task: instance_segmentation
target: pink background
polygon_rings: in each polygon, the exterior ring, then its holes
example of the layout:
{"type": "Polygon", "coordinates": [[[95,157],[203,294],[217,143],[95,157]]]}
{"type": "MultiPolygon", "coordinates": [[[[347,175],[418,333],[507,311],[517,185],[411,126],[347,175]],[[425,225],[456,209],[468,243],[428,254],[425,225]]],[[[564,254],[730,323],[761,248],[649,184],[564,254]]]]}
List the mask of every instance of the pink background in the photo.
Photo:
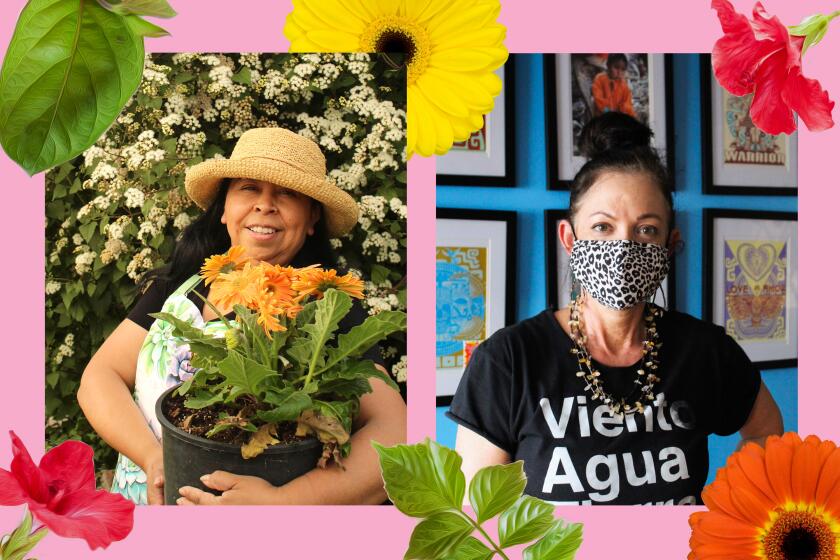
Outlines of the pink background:
{"type": "MultiPolygon", "coordinates": [[[[336,557],[401,558],[415,521],[388,507],[137,508],[134,530],[127,539],[95,554],[100,558],[215,557],[252,557],[263,552],[281,557],[331,558],[336,557]]],[[[800,130],[800,301],[799,432],[840,441],[836,394],[840,393],[834,319],[840,316],[840,299],[836,295],[838,249],[830,243],[837,234],[830,224],[838,222],[837,172],[832,164],[840,150],[840,126],[819,135],[800,130]]],[[[0,293],[6,297],[6,320],[0,326],[0,341],[8,349],[0,383],[0,430],[14,429],[38,459],[43,439],[44,289],[44,191],[42,174],[31,178],[0,153],[0,171],[6,199],[0,206],[0,235],[5,273],[0,275],[0,293]]],[[[507,47],[513,52],[708,52],[722,31],[708,1],[657,2],[652,0],[581,2],[504,0],[500,20],[508,29],[507,47]]],[[[434,262],[434,160],[415,157],[409,165],[409,279],[409,440],[434,437],[434,262]]],[[[146,40],[149,51],[284,51],[289,46],[281,31],[292,2],[275,0],[203,1],[169,0],[180,15],[162,24],[173,36],[146,40]]],[[[637,557],[673,559],[687,555],[689,508],[568,507],[557,510],[564,519],[583,522],[585,539],[577,558],[637,557]]],[[[806,54],[805,71],[840,101],[840,22],[835,21],[823,42],[806,54]]],[[[768,0],[764,6],[790,26],[805,16],[839,9],[837,2],[768,0]]],[[[38,558],[81,558],[91,553],[84,542],[48,535],[34,551],[38,558]]],[[[6,0],[0,4],[0,47],[5,51],[24,0],[6,0]]],[[[11,531],[20,520],[23,508],[0,508],[0,535],[11,531]]],[[[9,467],[10,446],[0,434],[0,466],[9,467]]],[[[736,9],[745,13],[753,7],[747,1],[736,0],[736,9]]]]}

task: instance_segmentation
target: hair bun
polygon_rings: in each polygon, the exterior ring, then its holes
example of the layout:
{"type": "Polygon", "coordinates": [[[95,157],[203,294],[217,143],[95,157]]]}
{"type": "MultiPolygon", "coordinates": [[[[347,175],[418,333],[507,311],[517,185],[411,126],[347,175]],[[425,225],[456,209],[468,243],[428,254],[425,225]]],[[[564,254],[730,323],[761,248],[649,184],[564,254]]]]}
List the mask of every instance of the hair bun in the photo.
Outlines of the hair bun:
{"type": "Polygon", "coordinates": [[[651,129],[633,117],[620,112],[609,112],[589,121],[586,126],[582,129],[579,146],[581,153],[589,160],[594,159],[605,152],[612,151],[630,151],[641,148],[650,149],[650,142],[653,135],[651,129]]]}

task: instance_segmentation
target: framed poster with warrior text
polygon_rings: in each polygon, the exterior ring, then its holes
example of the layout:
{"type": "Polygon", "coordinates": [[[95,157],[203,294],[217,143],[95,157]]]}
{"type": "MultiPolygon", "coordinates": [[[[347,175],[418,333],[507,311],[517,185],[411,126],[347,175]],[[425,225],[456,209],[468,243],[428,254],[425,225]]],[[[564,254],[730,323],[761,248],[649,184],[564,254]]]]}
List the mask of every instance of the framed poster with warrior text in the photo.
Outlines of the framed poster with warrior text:
{"type": "Polygon", "coordinates": [[[767,134],[756,127],[749,115],[752,94],[740,97],[732,95],[720,86],[713,74],[709,55],[701,55],[703,155],[704,193],[716,194],[797,195],[797,133],[774,135],[767,134]]]}

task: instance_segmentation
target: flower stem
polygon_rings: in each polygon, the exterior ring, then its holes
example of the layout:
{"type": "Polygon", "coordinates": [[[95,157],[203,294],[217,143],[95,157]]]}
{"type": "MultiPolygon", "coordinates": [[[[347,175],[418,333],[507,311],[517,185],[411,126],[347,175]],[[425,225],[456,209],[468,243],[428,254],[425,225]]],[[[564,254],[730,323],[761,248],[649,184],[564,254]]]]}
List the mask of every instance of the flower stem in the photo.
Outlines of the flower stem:
{"type": "Polygon", "coordinates": [[[501,548],[497,545],[495,543],[479,524],[468,515],[460,510],[454,510],[466,519],[487,541],[493,548],[498,555],[505,560],[510,560],[508,556],[503,552],[501,548]]]}

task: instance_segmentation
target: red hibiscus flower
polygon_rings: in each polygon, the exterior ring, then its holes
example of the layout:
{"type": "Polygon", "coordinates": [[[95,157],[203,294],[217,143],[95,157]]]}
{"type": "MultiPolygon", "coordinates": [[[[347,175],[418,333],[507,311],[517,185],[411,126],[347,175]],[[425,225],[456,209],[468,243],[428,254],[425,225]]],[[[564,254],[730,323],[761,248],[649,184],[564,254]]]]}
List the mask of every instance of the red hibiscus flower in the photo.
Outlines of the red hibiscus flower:
{"type": "Polygon", "coordinates": [[[721,86],[737,97],[754,92],[750,116],[757,127],[769,134],[792,133],[796,128],[793,112],[795,111],[811,131],[824,130],[833,126],[831,112],[834,105],[817,80],[806,78],[802,73],[802,54],[805,37],[791,35],[777,17],[768,15],[760,2],[755,4],[752,20],[736,12],[728,0],[712,0],[712,6],[717,12],[725,35],[715,43],[712,52],[712,62],[715,74],[721,86]]]}
{"type": "Polygon", "coordinates": [[[10,472],[0,468],[0,505],[14,506],[26,503],[34,516],[53,532],[64,537],[76,537],[85,539],[92,550],[99,547],[106,548],[111,542],[125,538],[132,529],[134,504],[117,494],[95,490],[92,447],[78,441],[67,441],[47,452],[36,467],[21,440],[11,431],[13,456],[10,472]]]}

